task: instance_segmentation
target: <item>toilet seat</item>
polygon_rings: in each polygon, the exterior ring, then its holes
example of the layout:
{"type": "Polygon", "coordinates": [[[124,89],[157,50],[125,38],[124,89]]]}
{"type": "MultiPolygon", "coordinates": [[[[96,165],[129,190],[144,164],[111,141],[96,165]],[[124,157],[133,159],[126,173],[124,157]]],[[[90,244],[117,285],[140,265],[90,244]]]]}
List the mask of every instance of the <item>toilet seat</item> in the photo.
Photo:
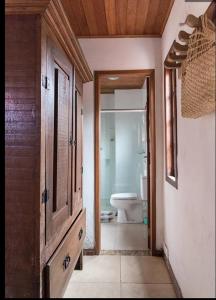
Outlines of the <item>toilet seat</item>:
{"type": "Polygon", "coordinates": [[[111,197],[112,199],[119,200],[124,200],[122,199],[127,200],[137,200],[138,198],[137,194],[135,193],[119,193],[115,194],[112,194],[111,197]]]}

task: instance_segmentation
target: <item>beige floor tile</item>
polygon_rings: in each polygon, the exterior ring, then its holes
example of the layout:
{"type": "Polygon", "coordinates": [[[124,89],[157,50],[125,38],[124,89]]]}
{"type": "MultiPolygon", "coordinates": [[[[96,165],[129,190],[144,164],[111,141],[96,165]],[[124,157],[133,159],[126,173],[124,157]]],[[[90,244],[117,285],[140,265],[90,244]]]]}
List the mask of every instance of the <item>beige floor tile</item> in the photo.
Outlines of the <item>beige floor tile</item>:
{"type": "Polygon", "coordinates": [[[76,270],[78,271],[74,271],[71,277],[70,281],[73,282],[84,282],[89,283],[96,282],[113,283],[120,282],[120,256],[118,255],[100,255],[98,256],[84,256],[83,269],[82,271],[76,270]]]}
{"type": "Polygon", "coordinates": [[[63,297],[64,298],[120,298],[120,283],[83,283],[71,282],[68,286],[63,297]]]}
{"type": "Polygon", "coordinates": [[[148,236],[147,225],[143,224],[130,224],[110,223],[101,223],[101,249],[104,250],[148,250],[148,236]]]}
{"type": "Polygon", "coordinates": [[[116,238],[117,231],[116,229],[116,225],[114,224],[105,224],[103,223],[101,227],[101,250],[114,250],[114,245],[116,238]]]}
{"type": "Polygon", "coordinates": [[[121,298],[176,298],[175,292],[172,284],[138,284],[124,283],[122,284],[121,285],[121,298]]]}
{"type": "Polygon", "coordinates": [[[119,228],[118,228],[114,246],[116,251],[117,250],[147,250],[148,248],[148,244],[147,237],[145,240],[144,235],[144,226],[138,226],[143,224],[124,224],[122,225],[126,225],[119,228]]]}
{"type": "Polygon", "coordinates": [[[162,257],[142,256],[121,256],[121,282],[130,283],[171,283],[171,280],[162,257]]]}

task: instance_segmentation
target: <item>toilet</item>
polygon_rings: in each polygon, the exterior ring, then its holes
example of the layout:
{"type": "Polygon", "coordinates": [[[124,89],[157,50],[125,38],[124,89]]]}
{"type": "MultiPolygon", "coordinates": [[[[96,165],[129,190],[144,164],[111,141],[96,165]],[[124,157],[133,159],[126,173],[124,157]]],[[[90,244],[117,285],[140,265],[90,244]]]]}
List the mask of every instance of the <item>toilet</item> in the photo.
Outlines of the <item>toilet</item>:
{"type": "Polygon", "coordinates": [[[135,193],[122,193],[112,194],[110,200],[110,204],[118,210],[117,221],[117,222],[122,223],[143,223],[144,214],[143,213],[143,207],[144,201],[147,201],[147,177],[145,176],[141,176],[140,185],[140,191],[141,197],[140,197],[135,193]]]}
{"type": "Polygon", "coordinates": [[[120,223],[143,223],[143,216],[144,218],[143,208],[144,202],[147,202],[147,176],[141,176],[140,179],[140,193],[141,197],[140,197],[135,193],[126,193],[112,194],[110,198],[110,204],[118,210],[117,222],[120,223]]]}
{"type": "Polygon", "coordinates": [[[122,223],[139,223],[143,222],[143,208],[142,210],[143,201],[139,199],[136,193],[119,193],[117,194],[112,194],[110,200],[111,205],[116,208],[117,208],[118,212],[117,218],[117,222],[122,223]]]}

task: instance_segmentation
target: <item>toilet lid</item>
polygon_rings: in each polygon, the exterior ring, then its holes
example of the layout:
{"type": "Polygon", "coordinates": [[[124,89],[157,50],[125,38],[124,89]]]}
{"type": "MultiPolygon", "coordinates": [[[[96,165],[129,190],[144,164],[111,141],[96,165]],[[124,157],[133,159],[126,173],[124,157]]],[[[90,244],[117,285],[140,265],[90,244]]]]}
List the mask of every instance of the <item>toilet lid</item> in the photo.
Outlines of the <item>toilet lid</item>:
{"type": "Polygon", "coordinates": [[[111,197],[113,199],[137,199],[137,194],[135,193],[119,193],[117,194],[112,194],[111,197]]]}

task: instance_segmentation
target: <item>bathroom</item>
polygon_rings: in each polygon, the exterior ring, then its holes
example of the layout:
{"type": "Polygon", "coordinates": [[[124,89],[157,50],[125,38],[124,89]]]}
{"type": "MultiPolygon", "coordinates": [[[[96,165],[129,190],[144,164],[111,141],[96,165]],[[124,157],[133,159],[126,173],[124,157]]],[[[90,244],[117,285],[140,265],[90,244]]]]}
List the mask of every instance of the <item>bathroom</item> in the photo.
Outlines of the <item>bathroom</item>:
{"type": "MultiPolygon", "coordinates": [[[[148,252],[148,214],[147,169],[148,165],[147,152],[147,96],[146,79],[140,88],[126,89],[113,88],[112,90],[105,89],[101,89],[100,99],[101,99],[101,111],[100,162],[100,206],[101,210],[100,214],[101,230],[101,251],[106,253],[111,252],[126,251],[128,254],[131,251],[148,252]]],[[[111,77],[113,81],[116,77],[111,77]]]]}

